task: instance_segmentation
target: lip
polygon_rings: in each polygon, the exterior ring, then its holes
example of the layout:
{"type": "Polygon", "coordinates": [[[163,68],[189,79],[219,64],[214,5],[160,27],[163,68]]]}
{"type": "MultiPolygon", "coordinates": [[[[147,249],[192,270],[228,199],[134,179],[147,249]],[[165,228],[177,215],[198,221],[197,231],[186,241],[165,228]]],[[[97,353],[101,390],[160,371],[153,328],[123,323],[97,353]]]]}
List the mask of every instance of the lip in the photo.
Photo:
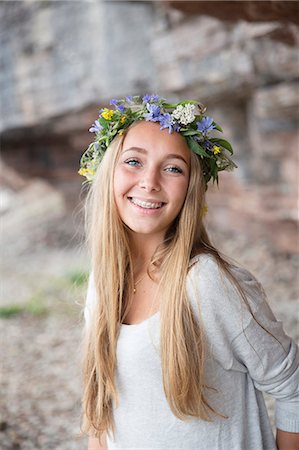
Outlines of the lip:
{"type": "Polygon", "coordinates": [[[151,199],[142,199],[139,197],[128,196],[127,199],[128,199],[130,204],[135,210],[136,211],[145,215],[155,215],[160,214],[166,204],[165,202],[155,200],[151,199]],[[145,208],[136,204],[132,202],[132,198],[134,198],[140,201],[150,203],[162,203],[162,206],[158,208],[145,208]]]}
{"type": "Polygon", "coordinates": [[[166,202],[162,201],[164,200],[149,198],[143,198],[136,196],[131,195],[126,198],[130,199],[134,198],[137,199],[137,200],[142,202],[153,203],[161,203],[165,204],[166,202]]]}

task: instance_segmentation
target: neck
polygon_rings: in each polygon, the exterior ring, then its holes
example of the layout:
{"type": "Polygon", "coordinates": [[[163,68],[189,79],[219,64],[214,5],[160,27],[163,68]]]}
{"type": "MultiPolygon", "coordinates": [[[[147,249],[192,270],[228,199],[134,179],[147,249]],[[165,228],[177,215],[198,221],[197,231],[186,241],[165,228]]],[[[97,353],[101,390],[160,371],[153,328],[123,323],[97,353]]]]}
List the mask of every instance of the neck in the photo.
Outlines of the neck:
{"type": "Polygon", "coordinates": [[[136,233],[130,233],[130,248],[131,248],[133,264],[137,271],[139,271],[146,266],[147,267],[150,260],[155,252],[157,248],[163,241],[164,236],[160,235],[154,237],[152,236],[141,235],[136,233]]]}

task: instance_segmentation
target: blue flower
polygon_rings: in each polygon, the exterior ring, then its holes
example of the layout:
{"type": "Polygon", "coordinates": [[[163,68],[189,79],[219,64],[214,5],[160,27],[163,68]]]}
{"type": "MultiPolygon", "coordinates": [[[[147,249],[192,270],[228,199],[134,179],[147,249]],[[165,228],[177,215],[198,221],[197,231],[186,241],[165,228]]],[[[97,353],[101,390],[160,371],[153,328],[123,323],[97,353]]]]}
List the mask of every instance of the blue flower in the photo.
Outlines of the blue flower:
{"type": "Polygon", "coordinates": [[[94,133],[101,131],[103,129],[103,125],[102,127],[97,119],[89,130],[91,132],[96,132],[94,133]]]}
{"type": "Polygon", "coordinates": [[[203,117],[200,122],[196,122],[198,130],[204,134],[204,135],[208,133],[210,131],[216,127],[213,124],[213,120],[211,117],[205,116],[207,117],[203,117]]]}
{"type": "Polygon", "coordinates": [[[128,96],[127,95],[126,100],[128,103],[132,103],[133,101],[133,96],[128,96]]]}
{"type": "Polygon", "coordinates": [[[205,150],[209,151],[215,154],[216,155],[221,152],[221,148],[217,142],[212,142],[207,139],[205,139],[202,143],[203,146],[205,150]]]}
{"type": "Polygon", "coordinates": [[[181,127],[178,123],[174,123],[173,128],[175,132],[179,132],[181,128],[181,127]]]}
{"type": "Polygon", "coordinates": [[[119,105],[117,106],[119,110],[120,110],[123,114],[126,109],[125,106],[121,104],[122,105],[119,105]]]}
{"type": "Polygon", "coordinates": [[[161,116],[160,111],[161,111],[159,106],[154,104],[147,103],[147,105],[146,105],[149,112],[144,114],[144,118],[148,121],[151,121],[156,122],[160,121],[161,116]]]}
{"type": "Polygon", "coordinates": [[[143,98],[143,102],[146,103],[152,102],[156,102],[158,101],[160,97],[157,95],[145,95],[143,98]]]}
{"type": "Polygon", "coordinates": [[[160,120],[159,118],[160,126],[161,124],[160,130],[167,128],[169,129],[169,134],[171,134],[173,130],[173,121],[171,116],[169,113],[165,113],[165,114],[160,115],[160,120]]]}
{"type": "MultiPolygon", "coordinates": [[[[210,142],[208,140],[204,140],[203,143],[203,147],[204,145],[205,150],[211,150],[212,146],[210,142]]],[[[197,139],[198,141],[200,140],[198,139],[197,139]]]]}
{"type": "Polygon", "coordinates": [[[171,114],[167,113],[160,115],[160,117],[159,121],[161,126],[160,129],[162,130],[166,128],[170,129],[169,130],[169,134],[170,134],[174,131],[179,131],[180,129],[180,128],[179,124],[175,123],[174,122],[172,117],[171,114]]]}
{"type": "Polygon", "coordinates": [[[110,105],[112,105],[116,106],[118,110],[120,110],[123,114],[125,110],[126,109],[124,105],[123,104],[119,104],[119,100],[115,99],[111,99],[113,100],[110,100],[110,105]]]}
{"type": "Polygon", "coordinates": [[[199,140],[201,139],[197,137],[195,137],[195,141],[196,140],[201,144],[206,151],[211,152],[215,155],[216,155],[221,152],[219,151],[221,150],[217,143],[214,143],[206,139],[203,141],[199,140]]]}

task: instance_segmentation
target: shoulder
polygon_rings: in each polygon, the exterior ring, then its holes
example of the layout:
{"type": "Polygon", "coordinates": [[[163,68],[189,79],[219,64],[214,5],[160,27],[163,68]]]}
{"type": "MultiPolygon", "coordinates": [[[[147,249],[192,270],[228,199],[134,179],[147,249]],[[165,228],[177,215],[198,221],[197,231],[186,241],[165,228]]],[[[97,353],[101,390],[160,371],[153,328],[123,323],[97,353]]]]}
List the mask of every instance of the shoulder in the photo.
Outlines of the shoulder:
{"type": "Polygon", "coordinates": [[[237,333],[249,324],[253,314],[265,304],[265,296],[264,291],[261,285],[251,272],[240,266],[233,264],[229,265],[230,276],[224,270],[213,255],[202,254],[196,256],[190,260],[188,276],[186,281],[187,293],[193,307],[198,311],[204,320],[213,323],[217,322],[219,326],[226,324],[237,333]],[[238,284],[246,299],[246,302],[239,291],[238,284]]]}
{"type": "MultiPolygon", "coordinates": [[[[232,278],[228,275],[214,256],[210,254],[201,254],[194,257],[190,260],[189,267],[188,278],[195,282],[200,280],[202,284],[206,288],[217,288],[232,284],[232,278]]],[[[229,271],[233,277],[238,281],[245,290],[249,292],[256,289],[262,289],[260,284],[253,274],[245,268],[239,265],[230,263],[229,266],[229,271]]]]}

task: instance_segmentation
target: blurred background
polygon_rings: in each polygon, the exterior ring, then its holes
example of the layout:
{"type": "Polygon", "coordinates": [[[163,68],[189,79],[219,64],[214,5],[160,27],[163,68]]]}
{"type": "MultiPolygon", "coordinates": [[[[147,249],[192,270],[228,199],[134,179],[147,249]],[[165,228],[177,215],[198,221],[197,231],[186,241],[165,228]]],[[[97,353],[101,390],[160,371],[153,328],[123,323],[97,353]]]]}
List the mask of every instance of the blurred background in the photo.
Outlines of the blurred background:
{"type": "MultiPolygon", "coordinates": [[[[11,0],[0,2],[1,170],[0,186],[1,194],[1,291],[0,310],[1,356],[0,449],[36,449],[77,450],[86,448],[86,440],[78,437],[80,418],[80,394],[79,347],[82,325],[82,312],[89,269],[89,258],[84,244],[83,209],[85,193],[81,184],[84,179],[77,174],[80,156],[93,138],[88,129],[96,118],[100,107],[109,106],[109,99],[141,94],[156,93],[170,100],[197,99],[208,106],[207,113],[223,126],[226,136],[233,144],[238,169],[234,173],[220,173],[220,189],[211,185],[207,198],[209,209],[206,220],[213,242],[224,252],[246,267],[262,282],[276,316],[285,323],[285,329],[294,339],[298,338],[298,187],[299,35],[299,3],[294,1],[90,1],[11,0]]],[[[271,415],[274,404],[267,399],[271,415]]]]}

